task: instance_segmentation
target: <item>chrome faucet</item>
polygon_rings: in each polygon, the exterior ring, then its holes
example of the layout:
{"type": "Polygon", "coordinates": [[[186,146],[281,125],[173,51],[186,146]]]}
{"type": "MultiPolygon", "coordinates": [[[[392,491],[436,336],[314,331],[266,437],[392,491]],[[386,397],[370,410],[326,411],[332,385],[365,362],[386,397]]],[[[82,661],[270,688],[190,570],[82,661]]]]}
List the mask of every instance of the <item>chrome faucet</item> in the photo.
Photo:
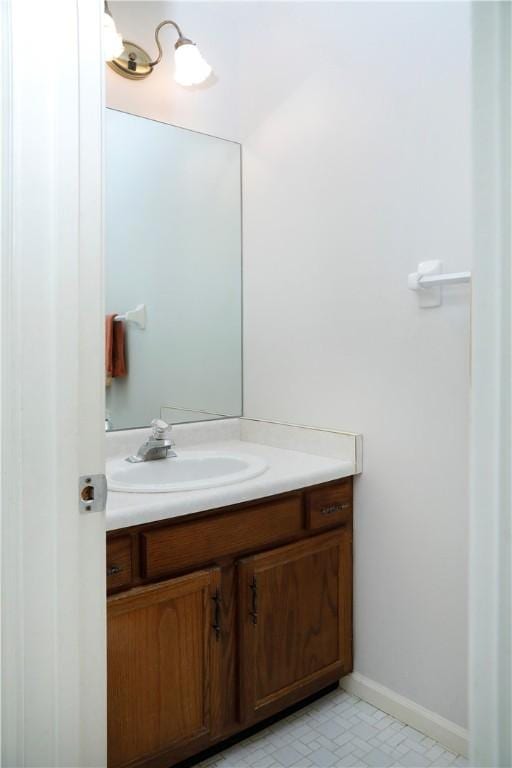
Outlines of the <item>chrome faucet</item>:
{"type": "Polygon", "coordinates": [[[166,438],[165,436],[171,429],[170,425],[160,419],[154,419],[151,423],[152,431],[152,435],[145,443],[141,445],[136,455],[127,457],[126,461],[133,463],[163,459],[170,457],[176,457],[176,453],[172,449],[175,444],[172,440],[166,438]]]}

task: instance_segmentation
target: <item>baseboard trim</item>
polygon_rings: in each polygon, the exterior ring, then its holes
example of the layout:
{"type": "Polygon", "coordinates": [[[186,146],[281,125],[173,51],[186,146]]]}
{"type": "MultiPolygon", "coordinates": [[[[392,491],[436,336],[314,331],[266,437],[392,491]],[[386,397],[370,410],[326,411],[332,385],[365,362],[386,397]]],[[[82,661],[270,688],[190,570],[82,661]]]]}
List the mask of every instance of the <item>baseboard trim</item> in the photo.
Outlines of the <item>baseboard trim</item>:
{"type": "Polygon", "coordinates": [[[467,757],[469,749],[469,735],[467,730],[456,724],[355,671],[341,680],[340,685],[344,690],[358,697],[439,742],[449,750],[467,757]]]}

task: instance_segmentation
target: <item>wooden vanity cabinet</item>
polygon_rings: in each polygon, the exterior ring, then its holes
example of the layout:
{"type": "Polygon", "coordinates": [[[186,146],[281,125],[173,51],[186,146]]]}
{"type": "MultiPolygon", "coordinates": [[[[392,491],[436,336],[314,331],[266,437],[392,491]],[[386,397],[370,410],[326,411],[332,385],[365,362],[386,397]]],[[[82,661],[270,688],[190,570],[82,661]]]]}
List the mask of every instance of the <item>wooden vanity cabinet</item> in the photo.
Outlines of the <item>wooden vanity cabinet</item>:
{"type": "Polygon", "coordinates": [[[157,584],[128,591],[111,598],[108,603],[108,762],[114,766],[127,765],[151,755],[157,756],[181,745],[196,742],[198,750],[216,736],[216,699],[220,690],[219,671],[219,639],[215,627],[215,602],[220,588],[220,569],[212,568],[157,584]]]}
{"type": "Polygon", "coordinates": [[[346,530],[326,534],[242,560],[239,565],[240,640],[242,721],[249,724],[273,714],[296,701],[298,692],[303,697],[339,678],[351,668],[352,577],[351,564],[351,536],[346,530]]]}
{"type": "Polygon", "coordinates": [[[107,539],[108,604],[108,768],[163,768],[173,765],[323,689],[352,670],[352,477],[262,501],[112,532],[107,539]]]}

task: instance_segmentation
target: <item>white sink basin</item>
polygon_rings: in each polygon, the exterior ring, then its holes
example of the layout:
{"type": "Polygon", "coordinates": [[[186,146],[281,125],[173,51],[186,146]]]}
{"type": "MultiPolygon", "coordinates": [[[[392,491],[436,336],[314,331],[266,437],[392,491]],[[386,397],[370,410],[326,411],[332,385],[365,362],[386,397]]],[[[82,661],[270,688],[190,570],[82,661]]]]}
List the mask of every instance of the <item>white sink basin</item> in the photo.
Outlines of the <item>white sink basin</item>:
{"type": "Polygon", "coordinates": [[[107,481],[109,490],[121,492],[155,493],[197,490],[241,482],[262,474],[268,466],[264,460],[253,456],[232,454],[215,451],[179,451],[177,457],[137,463],[130,463],[123,459],[113,459],[107,463],[107,481]]]}

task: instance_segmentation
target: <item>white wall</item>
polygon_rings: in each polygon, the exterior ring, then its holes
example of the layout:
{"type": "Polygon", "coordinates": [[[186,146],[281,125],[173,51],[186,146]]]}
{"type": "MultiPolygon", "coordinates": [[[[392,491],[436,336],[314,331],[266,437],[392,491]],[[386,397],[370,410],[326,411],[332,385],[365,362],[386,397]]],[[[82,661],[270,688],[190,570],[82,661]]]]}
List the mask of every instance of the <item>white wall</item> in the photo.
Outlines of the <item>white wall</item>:
{"type": "Polygon", "coordinates": [[[419,311],[415,295],[407,290],[407,275],[422,259],[441,258],[447,270],[469,269],[470,251],[470,44],[469,7],[457,4],[288,4],[259,6],[242,41],[241,78],[245,95],[242,128],[245,180],[245,404],[250,415],[360,431],[364,434],[365,472],[356,489],[355,666],[359,672],[460,724],[466,724],[467,646],[467,500],[469,299],[467,288],[446,290],[443,308],[419,311]]]}
{"type": "Polygon", "coordinates": [[[464,3],[263,3],[174,3],[156,11],[148,2],[135,20],[133,3],[122,4],[130,36],[142,41],[142,31],[172,12],[201,46],[218,73],[218,85],[202,93],[179,93],[168,72],[161,71],[147,90],[109,74],[108,97],[111,105],[242,140],[244,161],[245,405],[247,415],[357,430],[365,437],[365,471],[356,488],[355,586],[356,670],[461,725],[467,723],[467,481],[469,366],[469,301],[467,288],[447,289],[442,309],[418,310],[416,296],[406,289],[407,275],[421,259],[442,258],[446,270],[470,268],[470,8],[464,3]]]}

